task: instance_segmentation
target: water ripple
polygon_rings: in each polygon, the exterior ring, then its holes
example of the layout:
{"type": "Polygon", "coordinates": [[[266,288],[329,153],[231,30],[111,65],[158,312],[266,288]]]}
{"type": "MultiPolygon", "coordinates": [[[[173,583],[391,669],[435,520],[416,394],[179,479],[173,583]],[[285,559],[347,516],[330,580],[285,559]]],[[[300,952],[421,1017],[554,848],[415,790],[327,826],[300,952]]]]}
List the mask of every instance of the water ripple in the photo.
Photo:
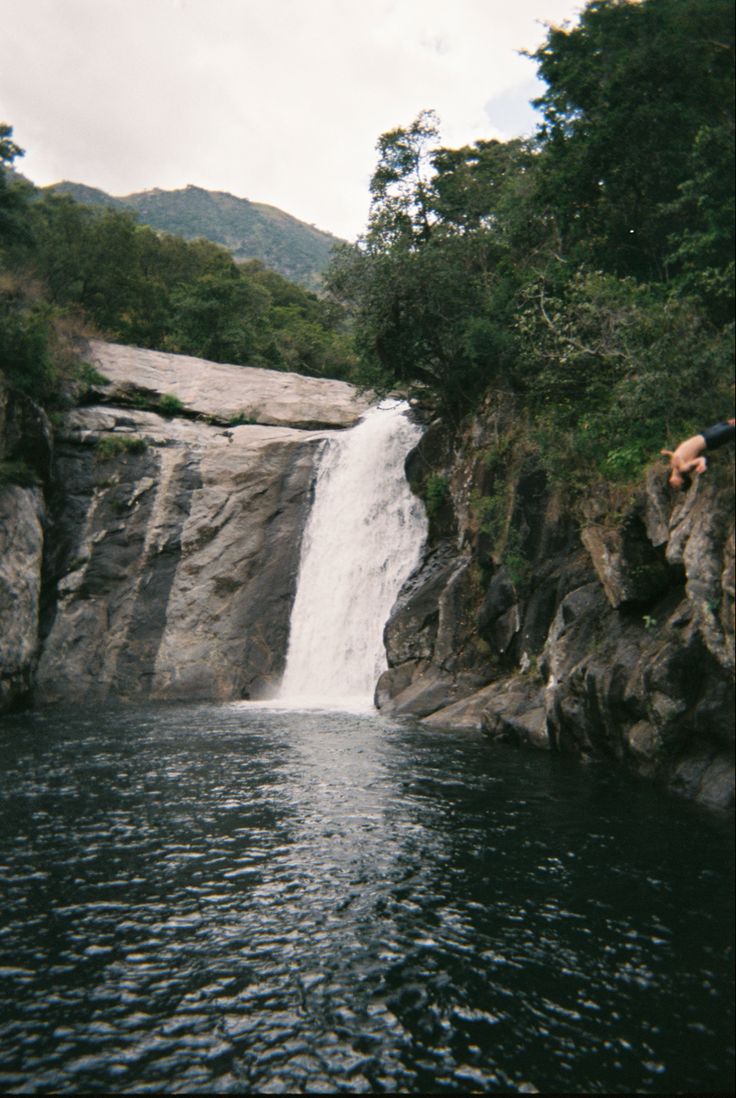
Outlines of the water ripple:
{"type": "Polygon", "coordinates": [[[487,746],[478,736],[437,736],[363,715],[276,713],[235,706],[110,712],[101,716],[40,714],[9,719],[0,733],[5,762],[0,840],[0,973],[5,991],[0,1016],[0,1089],[9,1092],[225,1092],[712,1091],[733,1089],[730,870],[733,852],[730,830],[715,819],[600,771],[487,746]]]}

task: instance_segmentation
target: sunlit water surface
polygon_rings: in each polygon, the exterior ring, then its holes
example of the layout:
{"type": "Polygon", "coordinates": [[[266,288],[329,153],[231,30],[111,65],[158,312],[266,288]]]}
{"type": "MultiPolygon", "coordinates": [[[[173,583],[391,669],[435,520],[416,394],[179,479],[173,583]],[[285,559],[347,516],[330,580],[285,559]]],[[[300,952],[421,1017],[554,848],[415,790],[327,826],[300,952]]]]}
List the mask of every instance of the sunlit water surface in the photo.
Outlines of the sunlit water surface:
{"type": "Polygon", "coordinates": [[[243,706],[189,707],[9,717],[1,728],[3,825],[0,837],[2,984],[0,1087],[15,1092],[525,1091],[646,1092],[733,1090],[731,825],[627,778],[544,755],[491,747],[480,735],[436,734],[369,715],[274,712],[243,706]]]}

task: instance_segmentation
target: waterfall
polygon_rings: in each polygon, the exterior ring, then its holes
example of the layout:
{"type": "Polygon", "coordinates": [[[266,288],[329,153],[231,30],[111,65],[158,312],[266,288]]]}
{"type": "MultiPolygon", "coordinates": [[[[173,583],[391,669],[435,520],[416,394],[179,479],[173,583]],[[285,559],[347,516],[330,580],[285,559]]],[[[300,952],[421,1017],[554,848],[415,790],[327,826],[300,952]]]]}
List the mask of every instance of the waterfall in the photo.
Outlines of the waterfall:
{"type": "Polygon", "coordinates": [[[387,401],[371,409],[356,427],[328,438],[316,476],[314,501],[304,532],[296,596],[292,611],[289,646],[279,698],[289,704],[331,706],[372,706],[375,683],[386,666],[382,632],[402,584],[419,562],[426,535],[426,516],[421,502],[411,493],[404,474],[405,457],[421,436],[422,429],[409,419],[405,402],[387,401]]]}

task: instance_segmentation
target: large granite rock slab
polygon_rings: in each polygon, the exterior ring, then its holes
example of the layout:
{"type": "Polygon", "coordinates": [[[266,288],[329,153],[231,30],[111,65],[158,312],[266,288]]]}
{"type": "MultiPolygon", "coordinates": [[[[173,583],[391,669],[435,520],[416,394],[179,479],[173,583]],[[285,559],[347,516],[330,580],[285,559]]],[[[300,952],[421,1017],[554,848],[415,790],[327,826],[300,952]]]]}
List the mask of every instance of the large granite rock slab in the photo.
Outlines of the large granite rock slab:
{"type": "Polygon", "coordinates": [[[109,383],[94,383],[93,388],[98,398],[112,404],[133,402],[142,396],[154,401],[165,395],[176,398],[188,414],[212,417],[222,424],[238,421],[269,425],[305,428],[327,427],[342,428],[354,425],[371,404],[373,395],[360,392],[350,384],[337,380],[308,377],[294,373],[210,362],[190,356],[178,355],[91,340],[85,357],[109,383]]]}
{"type": "Polygon", "coordinates": [[[309,503],[315,456],[325,435],[285,428],[245,425],[225,430],[209,424],[129,408],[89,407],[69,412],[57,436],[57,490],[52,499],[42,653],[38,668],[36,698],[41,703],[122,699],[237,699],[266,693],[282,674],[303,527],[309,503]]]}

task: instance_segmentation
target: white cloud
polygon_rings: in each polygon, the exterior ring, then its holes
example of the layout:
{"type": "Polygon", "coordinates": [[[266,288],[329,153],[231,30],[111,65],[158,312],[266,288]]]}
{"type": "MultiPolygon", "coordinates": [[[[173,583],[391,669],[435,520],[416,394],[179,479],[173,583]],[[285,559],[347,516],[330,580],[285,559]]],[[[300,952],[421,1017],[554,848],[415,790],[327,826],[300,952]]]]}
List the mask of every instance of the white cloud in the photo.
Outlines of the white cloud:
{"type": "Polygon", "coordinates": [[[167,188],[193,183],[274,204],[303,219],[344,236],[355,236],[365,224],[376,140],[383,131],[410,122],[422,108],[437,110],[447,145],[458,145],[484,137],[510,137],[529,115],[524,97],[533,94],[534,65],[517,51],[536,48],[545,35],[543,23],[573,19],[581,4],[566,0],[356,0],[62,0],[3,0],[4,61],[0,78],[0,117],[14,126],[16,141],[28,150],[19,167],[38,184],[69,177],[120,194],[155,186],[167,188]]]}

